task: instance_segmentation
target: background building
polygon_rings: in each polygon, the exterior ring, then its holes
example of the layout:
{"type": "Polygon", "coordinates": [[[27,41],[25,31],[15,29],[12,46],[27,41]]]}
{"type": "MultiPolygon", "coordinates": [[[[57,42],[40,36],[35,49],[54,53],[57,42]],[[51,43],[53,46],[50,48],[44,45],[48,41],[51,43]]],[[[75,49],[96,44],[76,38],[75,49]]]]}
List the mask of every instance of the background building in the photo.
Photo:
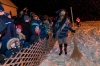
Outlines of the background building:
{"type": "Polygon", "coordinates": [[[1,3],[4,8],[4,11],[12,15],[13,16],[17,16],[17,11],[18,7],[9,0],[0,0],[1,3]]]}

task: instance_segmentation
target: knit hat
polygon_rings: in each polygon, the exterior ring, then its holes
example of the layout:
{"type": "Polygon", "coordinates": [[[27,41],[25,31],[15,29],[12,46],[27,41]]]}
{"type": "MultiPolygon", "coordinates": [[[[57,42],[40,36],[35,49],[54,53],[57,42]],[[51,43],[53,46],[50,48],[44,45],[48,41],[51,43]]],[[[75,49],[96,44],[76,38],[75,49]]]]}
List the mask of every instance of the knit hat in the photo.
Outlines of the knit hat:
{"type": "Polygon", "coordinates": [[[16,28],[20,28],[22,31],[22,27],[19,23],[17,26],[16,24],[16,28]]]}
{"type": "Polygon", "coordinates": [[[0,11],[4,11],[4,9],[2,5],[0,3],[0,11]]]}

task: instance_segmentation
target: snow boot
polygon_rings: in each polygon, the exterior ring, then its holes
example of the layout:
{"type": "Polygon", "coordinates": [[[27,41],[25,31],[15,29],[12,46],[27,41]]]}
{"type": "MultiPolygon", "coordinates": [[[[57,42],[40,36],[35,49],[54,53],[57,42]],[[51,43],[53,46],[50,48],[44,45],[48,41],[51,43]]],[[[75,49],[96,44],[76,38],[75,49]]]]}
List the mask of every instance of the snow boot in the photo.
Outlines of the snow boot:
{"type": "Polygon", "coordinates": [[[65,56],[67,53],[67,44],[64,44],[64,46],[65,56]]]}
{"type": "Polygon", "coordinates": [[[60,44],[59,47],[60,51],[59,55],[63,54],[62,53],[62,44],[60,44]]]}

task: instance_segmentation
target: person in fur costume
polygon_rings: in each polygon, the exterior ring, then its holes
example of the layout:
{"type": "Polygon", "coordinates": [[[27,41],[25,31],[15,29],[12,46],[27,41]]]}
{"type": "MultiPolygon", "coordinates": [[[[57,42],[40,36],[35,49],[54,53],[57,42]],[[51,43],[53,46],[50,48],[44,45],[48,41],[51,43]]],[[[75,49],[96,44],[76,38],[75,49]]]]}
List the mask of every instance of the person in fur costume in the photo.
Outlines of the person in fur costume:
{"type": "Polygon", "coordinates": [[[74,33],[75,33],[75,30],[72,29],[69,24],[70,23],[68,17],[67,19],[67,14],[65,9],[62,9],[57,12],[58,16],[56,20],[56,25],[55,23],[53,37],[57,40],[58,40],[60,52],[59,55],[63,54],[62,53],[62,46],[64,43],[64,49],[66,55],[67,53],[67,45],[68,47],[67,43],[68,31],[69,30],[74,33]]]}

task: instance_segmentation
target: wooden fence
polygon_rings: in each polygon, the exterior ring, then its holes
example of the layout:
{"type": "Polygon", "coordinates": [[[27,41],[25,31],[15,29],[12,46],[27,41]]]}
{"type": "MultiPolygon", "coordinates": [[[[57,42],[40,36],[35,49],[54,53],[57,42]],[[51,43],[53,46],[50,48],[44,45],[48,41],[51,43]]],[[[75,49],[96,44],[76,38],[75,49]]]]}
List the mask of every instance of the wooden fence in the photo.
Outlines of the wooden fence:
{"type": "Polygon", "coordinates": [[[48,43],[46,39],[43,43],[38,43],[32,44],[30,48],[26,48],[22,51],[18,52],[16,56],[15,57],[11,57],[8,59],[7,60],[3,65],[0,66],[39,66],[39,65],[46,56],[50,51],[53,47],[54,45],[55,40],[51,37],[50,36],[49,41],[48,43]],[[48,45],[48,49],[47,51],[47,47],[48,45]]]}

